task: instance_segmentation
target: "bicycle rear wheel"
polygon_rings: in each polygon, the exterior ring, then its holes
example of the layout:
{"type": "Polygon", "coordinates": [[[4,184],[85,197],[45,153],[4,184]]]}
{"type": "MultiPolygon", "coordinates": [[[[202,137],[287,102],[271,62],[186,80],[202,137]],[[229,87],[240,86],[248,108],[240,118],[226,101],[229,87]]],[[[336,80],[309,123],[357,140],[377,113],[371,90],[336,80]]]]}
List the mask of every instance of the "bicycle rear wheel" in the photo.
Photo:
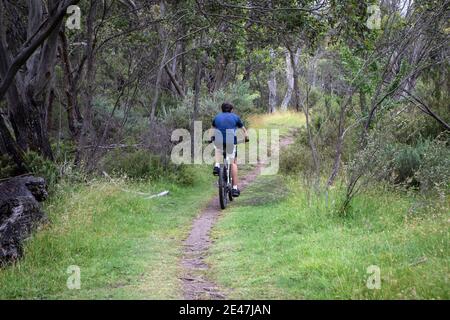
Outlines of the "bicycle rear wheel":
{"type": "Polygon", "coordinates": [[[225,209],[227,205],[227,186],[226,175],[226,171],[224,168],[224,166],[221,166],[218,180],[219,188],[219,198],[221,209],[225,209]]]}

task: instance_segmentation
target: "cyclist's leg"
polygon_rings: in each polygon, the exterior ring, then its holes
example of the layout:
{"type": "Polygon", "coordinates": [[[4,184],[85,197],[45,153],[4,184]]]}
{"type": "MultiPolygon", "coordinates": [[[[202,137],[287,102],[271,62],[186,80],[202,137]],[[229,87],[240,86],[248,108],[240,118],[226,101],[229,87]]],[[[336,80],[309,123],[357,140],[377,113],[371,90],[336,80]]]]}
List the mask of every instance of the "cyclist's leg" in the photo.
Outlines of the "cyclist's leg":
{"type": "Polygon", "coordinates": [[[213,170],[213,174],[215,175],[219,175],[220,167],[220,163],[222,159],[223,155],[223,150],[219,148],[214,145],[215,155],[215,162],[213,170]]]}
{"type": "Polygon", "coordinates": [[[237,159],[235,158],[232,163],[231,166],[231,172],[233,183],[233,187],[238,185],[239,182],[238,177],[238,172],[237,159]]]}
{"type": "Polygon", "coordinates": [[[233,190],[236,192],[233,192],[234,196],[238,196],[239,195],[238,188],[239,181],[238,176],[237,156],[237,148],[235,144],[230,155],[231,161],[231,173],[233,185],[233,190]]]}
{"type": "Polygon", "coordinates": [[[236,161],[233,161],[231,168],[233,182],[232,191],[232,196],[235,197],[239,197],[240,195],[240,191],[238,187],[238,182],[239,184],[238,177],[238,169],[236,161]]]}
{"type": "Polygon", "coordinates": [[[216,166],[221,163],[223,154],[223,150],[214,146],[215,152],[215,164],[216,166]]]}

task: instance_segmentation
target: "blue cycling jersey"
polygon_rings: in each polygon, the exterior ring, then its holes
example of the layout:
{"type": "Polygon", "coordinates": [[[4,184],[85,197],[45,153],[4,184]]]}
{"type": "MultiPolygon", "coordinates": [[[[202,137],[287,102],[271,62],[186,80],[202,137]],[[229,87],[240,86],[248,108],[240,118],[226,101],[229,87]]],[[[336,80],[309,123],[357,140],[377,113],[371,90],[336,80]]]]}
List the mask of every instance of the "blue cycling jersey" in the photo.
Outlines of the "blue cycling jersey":
{"type": "Polygon", "coordinates": [[[233,141],[233,144],[237,144],[236,129],[244,126],[239,116],[231,112],[221,112],[213,119],[212,124],[213,127],[219,130],[222,135],[218,137],[216,134],[215,139],[217,142],[220,138],[224,144],[231,144],[231,141],[233,141]]]}

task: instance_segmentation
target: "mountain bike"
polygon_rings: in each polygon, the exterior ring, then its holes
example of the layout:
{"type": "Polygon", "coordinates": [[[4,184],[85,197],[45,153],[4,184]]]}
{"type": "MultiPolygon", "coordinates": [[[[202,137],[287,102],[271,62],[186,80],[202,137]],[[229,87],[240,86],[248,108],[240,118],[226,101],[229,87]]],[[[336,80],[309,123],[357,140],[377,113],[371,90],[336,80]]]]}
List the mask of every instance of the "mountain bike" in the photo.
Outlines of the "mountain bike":
{"type": "MultiPolygon", "coordinates": [[[[221,209],[225,209],[228,203],[233,201],[232,190],[233,183],[232,179],[231,170],[231,166],[230,155],[227,151],[225,146],[221,149],[223,149],[223,162],[220,166],[218,181],[219,199],[221,209]]],[[[247,142],[250,140],[247,138],[242,141],[238,141],[238,144],[243,142],[247,142]]],[[[234,153],[234,147],[233,150],[234,153]]]]}

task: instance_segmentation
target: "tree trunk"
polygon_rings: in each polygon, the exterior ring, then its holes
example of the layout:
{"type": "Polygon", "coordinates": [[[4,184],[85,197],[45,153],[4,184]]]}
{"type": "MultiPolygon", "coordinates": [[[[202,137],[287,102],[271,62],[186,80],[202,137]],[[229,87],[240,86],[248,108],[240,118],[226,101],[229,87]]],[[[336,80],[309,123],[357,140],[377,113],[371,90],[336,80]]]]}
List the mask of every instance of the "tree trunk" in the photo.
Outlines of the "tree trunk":
{"type": "Polygon", "coordinates": [[[82,98],[84,107],[83,112],[83,119],[78,146],[77,154],[75,162],[77,163],[84,158],[87,158],[85,153],[86,147],[91,140],[95,140],[95,131],[92,122],[93,116],[92,111],[93,101],[93,97],[95,89],[95,57],[96,37],[94,27],[94,22],[97,12],[98,0],[92,0],[87,19],[87,43],[86,62],[87,64],[85,78],[85,86],[82,98]]]}
{"type": "Polygon", "coordinates": [[[6,95],[9,111],[9,119],[13,129],[18,148],[24,151],[30,149],[49,159],[54,159],[49,140],[47,126],[49,104],[51,101],[50,88],[54,75],[54,67],[56,58],[57,38],[67,6],[78,1],[66,1],[62,2],[54,0],[48,1],[49,23],[37,33],[45,18],[43,14],[43,2],[28,0],[27,46],[23,46],[13,59],[11,53],[7,51],[8,47],[5,34],[5,26],[0,23],[0,72],[2,80],[0,88],[0,97],[6,95]],[[27,65],[22,74],[16,74],[23,64],[27,65]]]}
{"type": "Polygon", "coordinates": [[[331,74],[328,74],[325,78],[324,88],[325,94],[324,101],[325,99],[325,107],[327,116],[329,116],[331,111],[331,97],[332,93],[331,82],[332,81],[331,74]]]}
{"type": "Polygon", "coordinates": [[[55,97],[55,92],[53,87],[50,92],[48,104],[47,109],[47,117],[46,121],[47,125],[47,132],[51,132],[52,128],[53,110],[54,101],[55,97]]]}
{"type": "MultiPolygon", "coordinates": [[[[269,93],[269,107],[267,112],[272,113],[276,111],[277,99],[277,89],[276,76],[276,72],[274,69],[270,72],[269,77],[268,83],[269,93]]],[[[273,49],[270,49],[270,55],[272,63],[275,58],[275,53],[273,49]]],[[[274,63],[271,64],[274,65],[274,63]]]]}
{"type": "MultiPolygon", "coordinates": [[[[318,178],[320,173],[320,166],[319,159],[317,151],[312,133],[311,125],[310,124],[309,111],[309,107],[308,103],[306,103],[302,105],[302,106],[305,116],[307,131],[308,135],[308,139],[311,150],[312,155],[316,174],[317,179],[318,178]]],[[[297,93],[297,97],[299,96],[297,93]]]]}
{"type": "Polygon", "coordinates": [[[21,174],[27,171],[24,163],[23,154],[21,149],[16,142],[10,132],[5,122],[4,118],[0,114],[0,151],[9,155],[17,166],[21,174]]]}
{"type": "MultiPolygon", "coordinates": [[[[282,111],[286,111],[291,99],[294,85],[293,70],[290,54],[289,50],[286,50],[286,76],[287,90],[284,98],[281,104],[281,109],[282,111]]],[[[300,53],[300,48],[298,48],[296,52],[294,60],[295,64],[296,65],[297,65],[300,53]]]]}
{"type": "Polygon", "coordinates": [[[210,92],[214,92],[221,88],[223,83],[224,75],[228,62],[226,58],[225,58],[223,54],[221,54],[217,57],[216,62],[216,64],[214,74],[214,80],[211,85],[210,90],[210,92]]]}
{"type": "Polygon", "coordinates": [[[338,174],[340,167],[342,153],[342,149],[344,137],[345,116],[346,106],[346,102],[345,104],[341,106],[340,115],[339,117],[338,136],[335,149],[335,156],[332,171],[328,180],[327,185],[327,186],[331,186],[334,182],[338,174]]]}
{"type": "MultiPolygon", "coordinates": [[[[162,25],[157,26],[161,45],[162,43],[162,54],[157,74],[153,96],[151,107],[150,116],[150,125],[151,127],[155,119],[156,113],[156,109],[159,98],[160,90],[160,85],[163,71],[166,63],[166,59],[168,48],[168,42],[166,38],[165,32],[162,25]]],[[[160,18],[163,18],[165,14],[165,5],[164,1],[160,1],[160,18]]]]}
{"type": "MultiPolygon", "coordinates": [[[[41,23],[36,23],[36,18],[40,16],[36,12],[35,5],[42,5],[42,2],[30,0],[29,3],[30,15],[28,18],[29,23],[32,23],[36,28],[29,27],[28,30],[32,31],[31,38],[29,33],[26,44],[22,45],[21,49],[13,59],[6,50],[8,47],[6,43],[5,29],[2,22],[0,25],[0,32],[1,40],[0,49],[1,67],[6,67],[3,71],[2,80],[0,84],[0,99],[2,99],[14,81],[14,79],[23,65],[28,63],[33,55],[39,47],[43,46],[45,49],[45,43],[55,30],[59,28],[66,13],[66,9],[71,5],[73,5],[79,2],[79,0],[67,0],[56,3],[53,1],[49,1],[48,5],[50,16],[43,28],[41,23]],[[5,64],[5,60],[8,60],[10,62],[5,64]],[[33,32],[39,30],[36,34],[33,32]]],[[[1,6],[1,13],[3,16],[3,6],[1,6]]],[[[44,55],[42,55],[44,60],[48,58],[44,55]]],[[[21,31],[15,31],[16,35],[21,31]]]]}
{"type": "Polygon", "coordinates": [[[298,79],[298,72],[297,65],[295,61],[295,56],[291,48],[289,47],[288,46],[289,55],[293,72],[292,76],[293,78],[293,88],[295,100],[295,107],[296,111],[300,111],[300,93],[298,79]]]}
{"type": "Polygon", "coordinates": [[[363,89],[360,88],[359,91],[359,101],[361,114],[362,116],[366,116],[368,112],[367,104],[366,99],[366,95],[363,89]]]}
{"type": "Polygon", "coordinates": [[[165,60],[166,56],[168,47],[167,43],[164,43],[160,65],[158,69],[157,74],[153,96],[151,107],[150,117],[150,121],[151,125],[154,122],[156,114],[156,109],[159,98],[160,90],[160,86],[162,74],[163,68],[164,70],[165,60]]]}
{"type": "MultiPolygon", "coordinates": [[[[315,169],[316,177],[319,177],[320,167],[319,159],[312,132],[310,122],[309,111],[309,107],[308,103],[301,105],[301,107],[305,115],[307,133],[308,135],[308,140],[310,147],[313,159],[315,169]]],[[[300,94],[298,82],[298,67],[295,63],[294,56],[292,49],[288,46],[287,47],[290,54],[291,64],[293,68],[293,86],[295,97],[295,102],[296,110],[299,111],[300,109],[300,94]]]]}
{"type": "Polygon", "coordinates": [[[81,130],[83,123],[83,118],[79,109],[78,98],[78,80],[82,71],[84,63],[84,60],[82,60],[76,75],[75,74],[69,56],[67,38],[64,32],[60,32],[60,42],[59,51],[63,69],[64,71],[64,88],[67,104],[67,110],[66,108],[68,125],[70,134],[73,141],[78,142],[80,137],[81,130]]]}
{"type": "Polygon", "coordinates": [[[169,77],[171,81],[172,88],[174,88],[179,96],[183,98],[184,98],[184,91],[183,89],[176,79],[175,74],[170,70],[169,69],[167,65],[165,65],[164,68],[169,77]]]}
{"type": "Polygon", "coordinates": [[[195,72],[194,87],[194,99],[193,114],[191,126],[191,146],[192,158],[194,159],[195,155],[195,151],[194,144],[195,146],[194,138],[195,140],[194,129],[194,124],[198,117],[199,105],[200,92],[201,86],[201,66],[202,62],[201,59],[203,58],[199,58],[196,64],[195,72]]]}
{"type": "Polygon", "coordinates": [[[170,79],[171,83],[170,87],[172,92],[176,92],[179,96],[184,97],[184,92],[183,88],[180,84],[177,79],[177,70],[178,60],[177,55],[181,52],[182,48],[182,44],[181,42],[177,42],[177,43],[170,69],[168,65],[165,66],[165,69],[170,79]]]}

